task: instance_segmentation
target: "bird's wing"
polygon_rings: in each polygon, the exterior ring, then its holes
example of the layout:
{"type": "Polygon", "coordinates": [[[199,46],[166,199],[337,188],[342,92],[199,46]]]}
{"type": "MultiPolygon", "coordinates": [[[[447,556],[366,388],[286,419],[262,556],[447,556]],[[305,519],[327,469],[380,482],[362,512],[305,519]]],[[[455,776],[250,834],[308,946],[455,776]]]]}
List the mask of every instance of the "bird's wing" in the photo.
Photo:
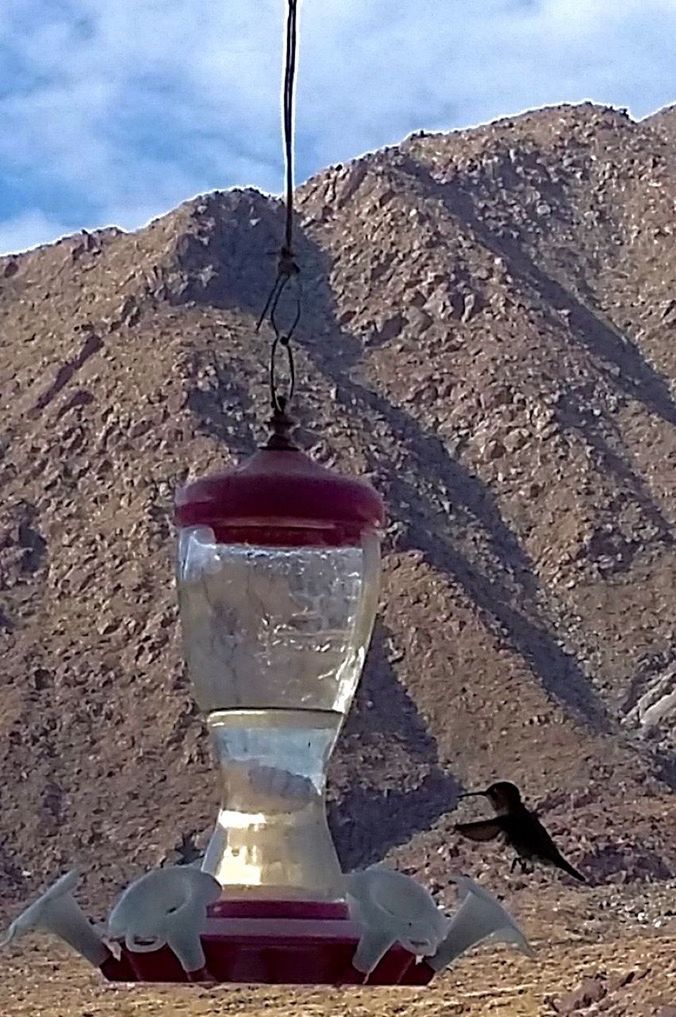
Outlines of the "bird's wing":
{"type": "Polygon", "coordinates": [[[489,841],[494,839],[502,832],[502,828],[499,822],[495,819],[456,824],[454,829],[463,836],[475,841],[480,842],[489,841]]]}

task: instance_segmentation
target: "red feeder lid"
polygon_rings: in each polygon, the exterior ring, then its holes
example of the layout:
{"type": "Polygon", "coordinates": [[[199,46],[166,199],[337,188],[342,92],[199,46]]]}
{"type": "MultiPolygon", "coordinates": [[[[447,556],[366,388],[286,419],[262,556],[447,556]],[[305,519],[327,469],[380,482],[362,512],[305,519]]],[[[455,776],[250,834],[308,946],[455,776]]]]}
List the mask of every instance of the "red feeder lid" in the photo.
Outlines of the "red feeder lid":
{"type": "Polygon", "coordinates": [[[261,544],[271,546],[348,546],[359,544],[363,530],[381,527],[384,521],[384,504],[375,490],[365,482],[343,476],[316,463],[277,433],[271,438],[267,447],[259,450],[236,469],[197,479],[178,491],[176,498],[176,520],[180,527],[206,526],[212,529],[219,543],[261,544]]]}

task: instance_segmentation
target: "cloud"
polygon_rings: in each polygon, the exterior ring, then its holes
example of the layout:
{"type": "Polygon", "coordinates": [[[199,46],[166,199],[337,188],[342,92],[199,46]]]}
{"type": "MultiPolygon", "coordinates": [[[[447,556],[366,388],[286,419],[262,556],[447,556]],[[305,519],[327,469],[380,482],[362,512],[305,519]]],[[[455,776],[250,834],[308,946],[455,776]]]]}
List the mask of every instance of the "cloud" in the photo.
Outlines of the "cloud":
{"type": "MultiPolygon", "coordinates": [[[[280,191],[281,171],[278,109],[284,0],[105,0],[17,0],[0,6],[0,166],[6,187],[0,201],[0,220],[45,226],[42,241],[53,238],[48,230],[114,223],[130,229],[200,191],[239,184],[280,191]]],[[[676,0],[507,0],[302,0],[298,108],[298,178],[399,139],[417,128],[442,129],[474,124],[536,106],[590,98],[627,107],[638,117],[673,100],[676,28],[676,0]]]]}

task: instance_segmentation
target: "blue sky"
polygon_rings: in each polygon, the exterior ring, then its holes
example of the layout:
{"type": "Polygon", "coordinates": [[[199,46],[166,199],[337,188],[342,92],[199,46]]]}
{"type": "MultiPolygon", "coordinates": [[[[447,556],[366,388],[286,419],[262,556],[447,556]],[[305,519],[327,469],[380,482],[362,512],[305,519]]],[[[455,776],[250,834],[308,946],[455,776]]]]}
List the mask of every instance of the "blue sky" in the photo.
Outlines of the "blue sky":
{"type": "MultiPolygon", "coordinates": [[[[219,187],[253,184],[267,191],[281,191],[279,100],[284,0],[0,0],[0,252],[18,250],[80,229],[112,224],[133,229],[199,192],[219,187]]],[[[676,0],[302,0],[297,131],[298,180],[326,166],[397,141],[414,130],[459,128],[545,104],[588,99],[627,107],[638,118],[676,100],[676,0]]]]}

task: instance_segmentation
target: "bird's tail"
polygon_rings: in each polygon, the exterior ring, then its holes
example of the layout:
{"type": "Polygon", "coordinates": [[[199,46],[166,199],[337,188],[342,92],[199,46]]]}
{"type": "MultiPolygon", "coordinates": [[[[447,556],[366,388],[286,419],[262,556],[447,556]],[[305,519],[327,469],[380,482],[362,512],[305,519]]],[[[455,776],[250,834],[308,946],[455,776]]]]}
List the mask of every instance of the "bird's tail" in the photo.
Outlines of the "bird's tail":
{"type": "Polygon", "coordinates": [[[577,870],[568,862],[563,858],[561,858],[559,864],[562,870],[579,882],[586,883],[587,881],[586,877],[577,870]]]}

